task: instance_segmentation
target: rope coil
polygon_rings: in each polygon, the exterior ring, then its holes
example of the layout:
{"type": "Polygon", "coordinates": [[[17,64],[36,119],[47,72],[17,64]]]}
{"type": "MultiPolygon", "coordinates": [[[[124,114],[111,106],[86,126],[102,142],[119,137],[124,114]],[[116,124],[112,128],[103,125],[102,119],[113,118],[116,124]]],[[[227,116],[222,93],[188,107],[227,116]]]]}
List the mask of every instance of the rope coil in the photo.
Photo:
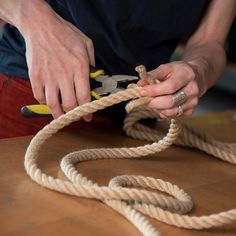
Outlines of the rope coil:
{"type": "Polygon", "coordinates": [[[197,217],[184,215],[192,210],[193,204],[190,196],[177,186],[159,179],[148,177],[129,175],[118,176],[110,180],[109,186],[100,186],[78,172],[74,166],[75,163],[91,160],[126,158],[139,158],[162,151],[174,144],[185,146],[196,147],[214,156],[236,165],[236,144],[225,144],[215,140],[211,137],[185,124],[181,127],[179,121],[174,119],[170,119],[170,126],[166,136],[137,122],[139,119],[149,117],[156,118],[156,113],[152,111],[143,109],[143,105],[150,101],[150,98],[140,98],[139,89],[136,85],[132,85],[130,88],[89,103],[82,105],[54,120],[35,135],[26,151],[24,164],[28,175],[36,182],[44,187],[67,194],[87,198],[100,200],[121,214],[131,222],[143,235],[154,236],[160,235],[158,231],[147,219],[146,215],[168,224],[189,229],[199,229],[210,228],[232,222],[236,220],[236,209],[206,216],[197,217]],[[129,136],[136,138],[155,142],[143,146],[127,148],[114,148],[86,149],[74,152],[67,155],[62,159],[61,168],[69,181],[66,181],[47,175],[40,170],[37,165],[37,161],[39,150],[50,137],[64,127],[86,115],[116,104],[131,99],[136,99],[128,105],[127,109],[129,114],[125,121],[124,129],[129,136]],[[168,194],[169,196],[152,191],[157,190],[168,194]]]}

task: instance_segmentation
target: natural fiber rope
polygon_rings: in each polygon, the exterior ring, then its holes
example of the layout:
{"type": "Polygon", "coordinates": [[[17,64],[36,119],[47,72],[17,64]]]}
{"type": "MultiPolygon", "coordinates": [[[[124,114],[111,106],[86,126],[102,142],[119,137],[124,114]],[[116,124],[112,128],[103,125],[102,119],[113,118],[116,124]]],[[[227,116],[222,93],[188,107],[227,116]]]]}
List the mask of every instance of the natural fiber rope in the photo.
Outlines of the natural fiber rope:
{"type": "Polygon", "coordinates": [[[129,175],[125,175],[116,177],[111,180],[108,186],[100,186],[88,179],[77,171],[74,166],[75,163],[89,160],[127,158],[139,158],[162,151],[169,147],[173,143],[184,146],[195,147],[230,163],[236,164],[236,144],[228,144],[217,141],[211,137],[185,124],[181,128],[179,122],[171,118],[169,130],[165,136],[157,131],[136,122],[142,118],[156,118],[157,114],[152,111],[144,109],[143,105],[150,101],[150,98],[140,98],[138,87],[134,85],[127,89],[80,106],[56,119],[42,129],[32,140],[25,154],[25,167],[28,174],[34,181],[43,186],[50,189],[71,195],[100,200],[117,211],[125,217],[144,235],[152,236],[160,234],[149,222],[145,215],[174,226],[192,229],[200,229],[213,227],[222,225],[236,220],[236,209],[206,216],[197,217],[184,215],[192,209],[193,203],[189,195],[177,186],[159,179],[148,177],[129,175]],[[68,182],[45,174],[38,168],[37,163],[38,153],[45,141],[58,131],[64,127],[86,115],[116,104],[131,99],[136,99],[127,106],[129,116],[126,117],[124,128],[127,134],[135,138],[151,141],[155,143],[137,147],[125,148],[114,148],[86,149],[71,153],[64,157],[61,163],[61,168],[69,180],[68,182]],[[168,196],[158,193],[152,190],[158,190],[166,193],[171,196],[168,196]]]}

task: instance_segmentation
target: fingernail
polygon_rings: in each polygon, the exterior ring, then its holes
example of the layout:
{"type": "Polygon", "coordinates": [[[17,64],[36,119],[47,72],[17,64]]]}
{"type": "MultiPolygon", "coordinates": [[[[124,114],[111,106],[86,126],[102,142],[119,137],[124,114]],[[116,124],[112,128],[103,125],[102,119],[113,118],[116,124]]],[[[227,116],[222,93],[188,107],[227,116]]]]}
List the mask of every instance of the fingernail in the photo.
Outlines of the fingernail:
{"type": "Polygon", "coordinates": [[[87,115],[82,118],[87,122],[93,121],[92,120],[92,115],[90,114],[91,115],[87,115]]]}
{"type": "Polygon", "coordinates": [[[141,91],[140,89],[140,94],[143,96],[147,96],[148,94],[147,90],[143,89],[141,91]]]}

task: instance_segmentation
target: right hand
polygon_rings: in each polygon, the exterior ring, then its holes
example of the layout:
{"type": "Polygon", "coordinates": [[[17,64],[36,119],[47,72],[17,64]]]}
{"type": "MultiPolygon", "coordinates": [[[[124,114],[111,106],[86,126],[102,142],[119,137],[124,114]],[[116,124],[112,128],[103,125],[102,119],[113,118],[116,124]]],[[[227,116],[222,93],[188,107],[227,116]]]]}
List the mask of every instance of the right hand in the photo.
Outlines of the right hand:
{"type": "MultiPolygon", "coordinates": [[[[47,104],[49,107],[54,118],[59,117],[63,112],[61,106],[62,102],[65,111],[71,110],[77,106],[88,102],[91,100],[89,78],[89,64],[95,66],[94,48],[91,40],[77,28],[57,15],[52,9],[47,19],[38,19],[33,25],[29,25],[27,29],[27,33],[23,34],[26,44],[26,56],[33,93],[36,100],[41,104],[47,104]],[[60,100],[59,96],[61,96],[61,102],[60,100]]],[[[86,115],[83,120],[89,121],[92,119],[92,115],[86,115]]]]}

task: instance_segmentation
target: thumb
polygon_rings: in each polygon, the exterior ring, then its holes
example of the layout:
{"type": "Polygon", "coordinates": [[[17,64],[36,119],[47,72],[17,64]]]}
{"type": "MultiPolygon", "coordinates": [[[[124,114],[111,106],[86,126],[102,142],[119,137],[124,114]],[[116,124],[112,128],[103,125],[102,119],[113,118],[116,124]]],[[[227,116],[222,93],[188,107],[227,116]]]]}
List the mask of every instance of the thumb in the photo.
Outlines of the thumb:
{"type": "Polygon", "coordinates": [[[161,65],[155,69],[151,71],[148,72],[153,78],[158,80],[161,81],[166,80],[170,74],[172,70],[171,65],[169,64],[163,64],[161,65]]]}

